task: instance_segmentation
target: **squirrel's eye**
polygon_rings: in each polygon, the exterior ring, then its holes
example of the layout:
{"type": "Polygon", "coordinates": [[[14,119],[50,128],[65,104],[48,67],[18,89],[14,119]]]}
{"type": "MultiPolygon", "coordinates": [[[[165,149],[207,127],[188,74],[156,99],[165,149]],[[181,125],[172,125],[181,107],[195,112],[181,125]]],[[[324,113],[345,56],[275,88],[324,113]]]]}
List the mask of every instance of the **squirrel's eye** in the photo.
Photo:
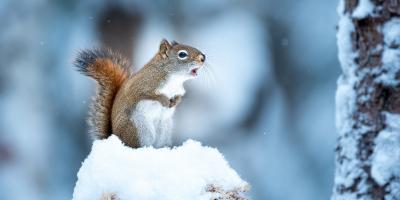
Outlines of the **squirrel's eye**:
{"type": "Polygon", "coordinates": [[[178,58],[182,60],[186,59],[188,56],[188,55],[187,51],[183,50],[180,50],[178,53],[178,58]]]}

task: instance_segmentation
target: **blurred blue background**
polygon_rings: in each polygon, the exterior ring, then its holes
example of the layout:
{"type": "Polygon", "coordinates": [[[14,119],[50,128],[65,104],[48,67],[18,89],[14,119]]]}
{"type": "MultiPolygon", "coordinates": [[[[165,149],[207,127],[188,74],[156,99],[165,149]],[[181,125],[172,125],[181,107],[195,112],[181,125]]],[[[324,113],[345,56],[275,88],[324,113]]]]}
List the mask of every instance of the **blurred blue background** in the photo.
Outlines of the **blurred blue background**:
{"type": "Polygon", "coordinates": [[[91,96],[96,92],[94,82],[78,73],[71,65],[78,50],[104,45],[114,48],[130,59],[136,71],[154,55],[162,38],[196,46],[206,54],[211,70],[202,72],[197,80],[191,81],[186,85],[187,93],[176,113],[174,143],[178,145],[187,139],[192,138],[219,149],[238,173],[253,186],[250,194],[253,199],[288,200],[317,200],[329,198],[333,182],[335,141],[334,98],[337,78],[340,72],[337,56],[335,32],[336,20],[336,1],[305,0],[301,1],[281,0],[241,0],[165,1],[91,0],[87,1],[73,0],[1,0],[0,8],[0,199],[53,199],[71,199],[77,172],[81,163],[89,153],[92,141],[87,133],[88,128],[85,121],[91,96]]]}

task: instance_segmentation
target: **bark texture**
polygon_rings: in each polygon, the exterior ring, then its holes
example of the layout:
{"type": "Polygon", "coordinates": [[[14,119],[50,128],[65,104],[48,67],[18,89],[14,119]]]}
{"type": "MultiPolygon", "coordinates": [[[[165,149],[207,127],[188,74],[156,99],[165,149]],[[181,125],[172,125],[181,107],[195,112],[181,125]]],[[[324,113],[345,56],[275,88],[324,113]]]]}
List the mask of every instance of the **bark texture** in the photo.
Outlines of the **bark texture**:
{"type": "Polygon", "coordinates": [[[336,97],[337,112],[336,121],[339,134],[336,152],[336,163],[335,180],[332,199],[387,199],[400,200],[400,194],[400,83],[400,0],[341,0],[338,9],[339,16],[338,37],[339,59],[342,67],[343,73],[339,79],[336,97]]]}

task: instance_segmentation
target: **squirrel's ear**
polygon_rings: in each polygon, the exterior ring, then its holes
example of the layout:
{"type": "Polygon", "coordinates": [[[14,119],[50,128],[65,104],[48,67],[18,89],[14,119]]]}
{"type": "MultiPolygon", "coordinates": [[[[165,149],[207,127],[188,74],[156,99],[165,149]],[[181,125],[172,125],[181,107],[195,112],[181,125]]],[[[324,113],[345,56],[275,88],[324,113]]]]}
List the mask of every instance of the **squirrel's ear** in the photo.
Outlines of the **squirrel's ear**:
{"type": "Polygon", "coordinates": [[[160,48],[159,49],[160,53],[163,57],[167,57],[167,52],[171,47],[171,46],[167,40],[165,39],[163,39],[160,44],[160,48]]]}
{"type": "Polygon", "coordinates": [[[172,46],[178,45],[178,41],[177,43],[174,39],[171,43],[172,46]]]}

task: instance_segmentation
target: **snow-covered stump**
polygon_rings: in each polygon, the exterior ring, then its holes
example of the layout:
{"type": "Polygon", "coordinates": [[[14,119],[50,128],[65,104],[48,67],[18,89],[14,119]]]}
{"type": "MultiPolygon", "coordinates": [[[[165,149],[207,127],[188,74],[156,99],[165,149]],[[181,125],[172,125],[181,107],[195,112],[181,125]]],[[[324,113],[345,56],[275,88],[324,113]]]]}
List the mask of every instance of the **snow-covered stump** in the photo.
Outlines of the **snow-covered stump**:
{"type": "Polygon", "coordinates": [[[112,135],[108,139],[95,141],[90,154],[83,163],[78,173],[78,180],[75,187],[73,195],[73,200],[110,200],[119,199],[123,200],[136,199],[144,200],[157,199],[169,200],[192,199],[216,199],[237,200],[246,199],[244,194],[249,188],[248,184],[240,178],[238,174],[231,168],[217,149],[203,146],[198,142],[190,140],[186,142],[181,146],[173,148],[167,148],[155,149],[151,147],[145,147],[137,149],[133,149],[122,144],[118,137],[112,135]]]}
{"type": "Polygon", "coordinates": [[[396,0],[340,0],[338,11],[340,17],[337,36],[339,52],[339,58],[343,73],[338,81],[338,87],[336,95],[336,121],[339,134],[336,152],[336,164],[335,179],[332,200],[343,199],[381,199],[400,200],[400,194],[400,51],[400,2],[396,0]]]}

